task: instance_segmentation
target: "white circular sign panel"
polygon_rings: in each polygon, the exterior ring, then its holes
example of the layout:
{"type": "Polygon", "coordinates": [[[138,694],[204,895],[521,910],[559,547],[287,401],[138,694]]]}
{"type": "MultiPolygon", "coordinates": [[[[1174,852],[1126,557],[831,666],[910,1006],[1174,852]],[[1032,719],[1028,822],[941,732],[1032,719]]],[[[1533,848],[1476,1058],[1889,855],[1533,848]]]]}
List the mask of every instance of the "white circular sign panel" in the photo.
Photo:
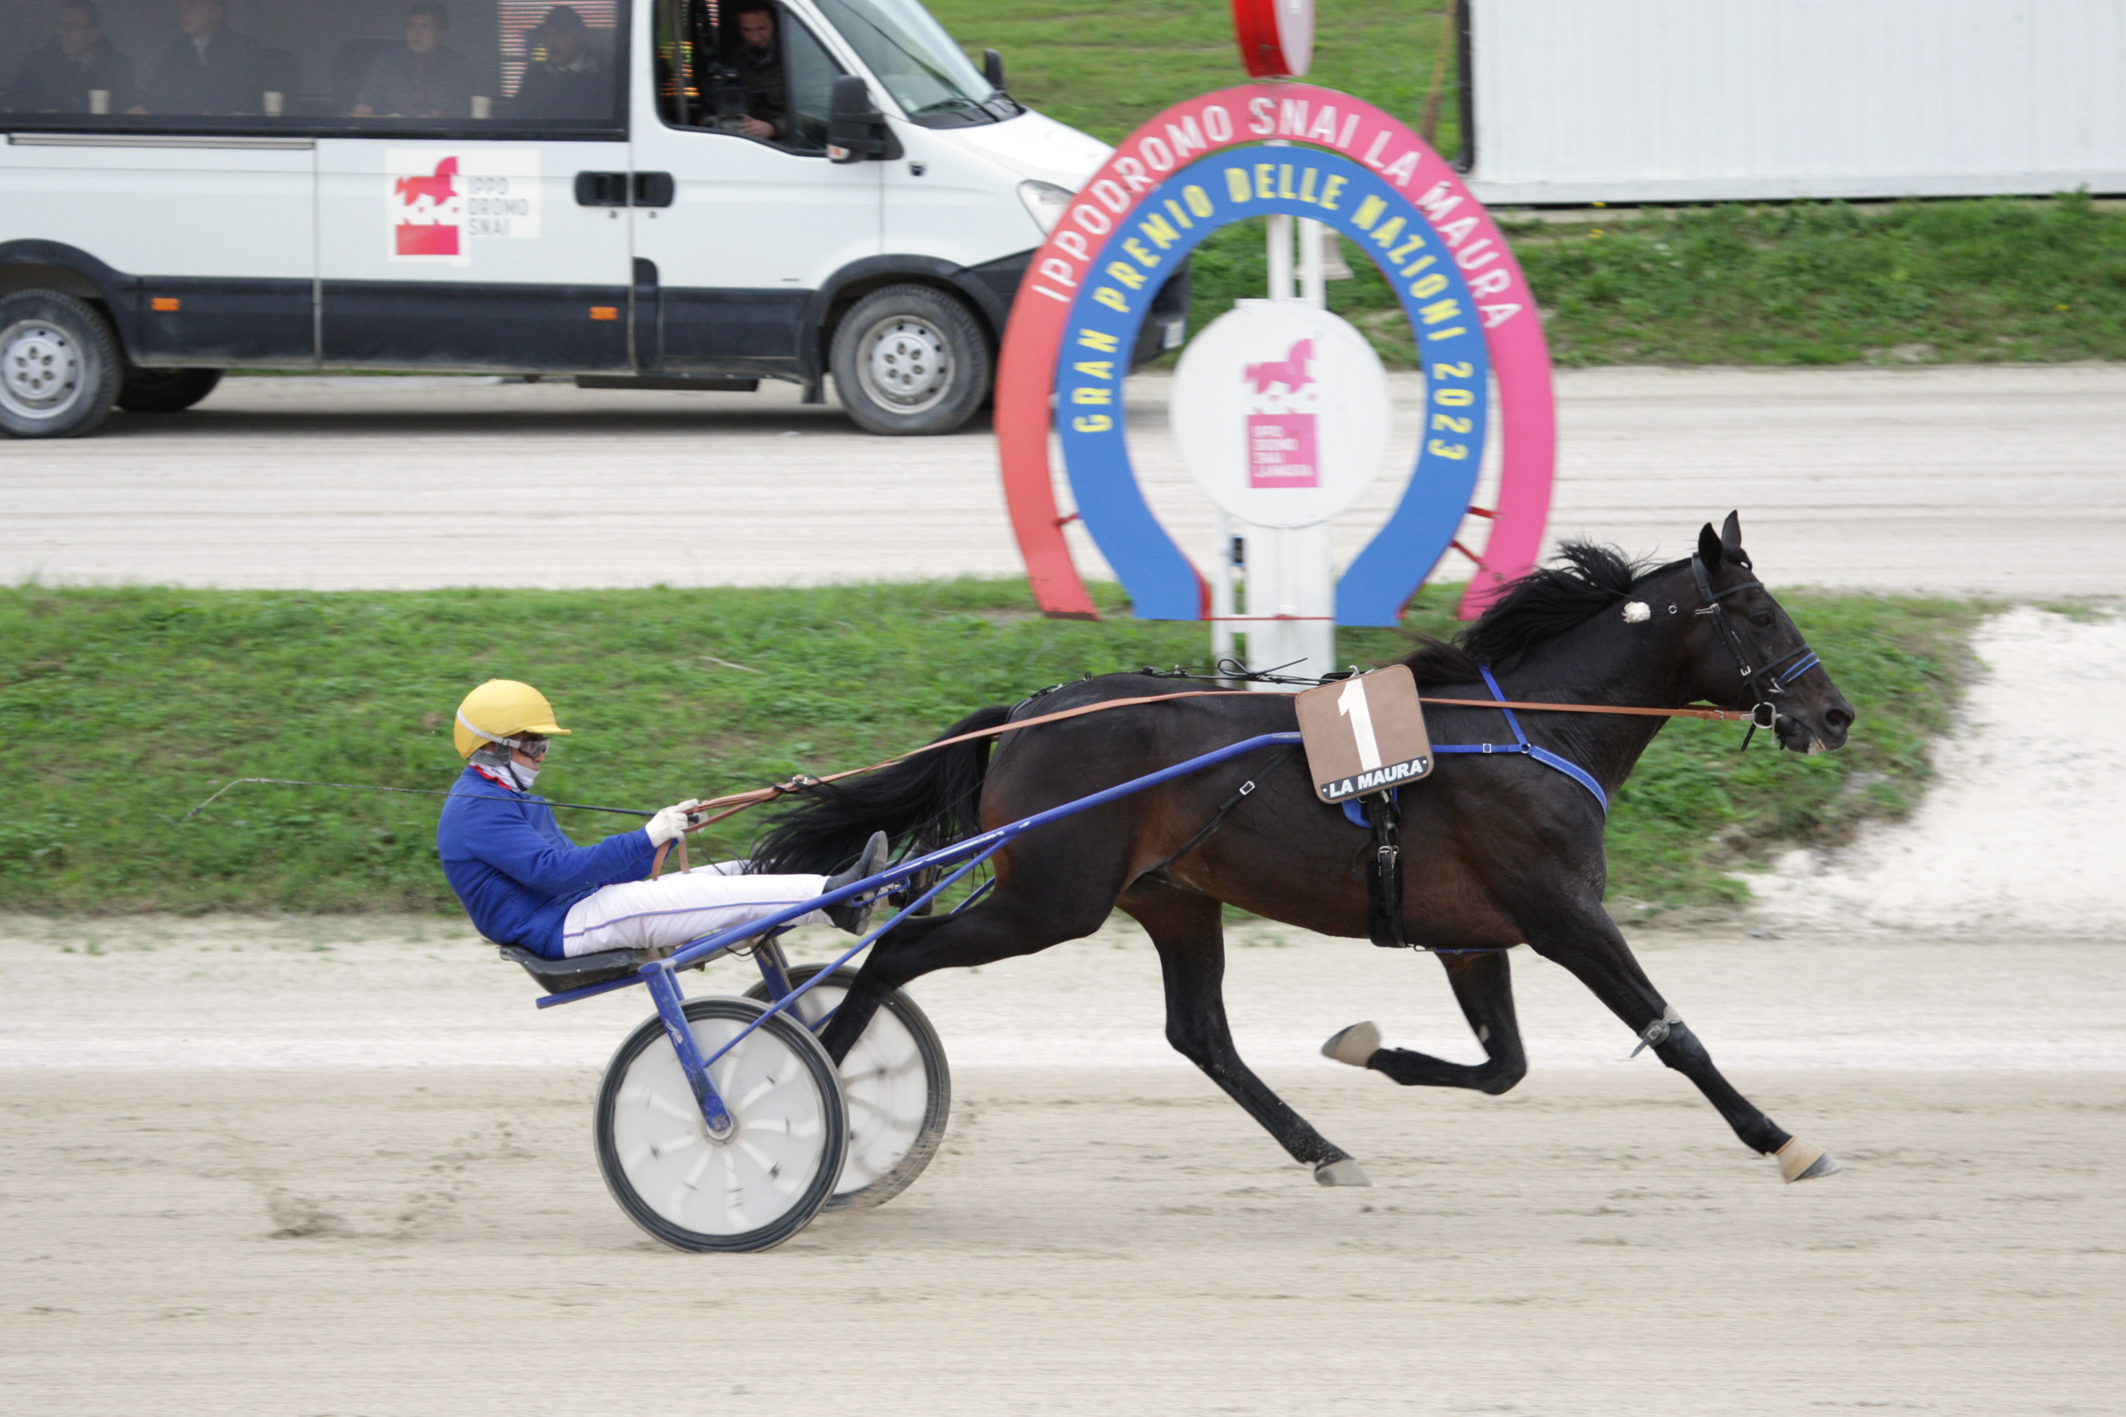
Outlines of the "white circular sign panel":
{"type": "Polygon", "coordinates": [[[1180,455],[1192,478],[1216,504],[1243,521],[1268,528],[1295,528],[1323,522],[1351,505],[1378,477],[1390,441],[1392,405],[1385,372],[1366,338],[1337,315],[1299,301],[1243,300],[1188,342],[1180,361],[1171,398],[1171,420],[1180,455]]]}

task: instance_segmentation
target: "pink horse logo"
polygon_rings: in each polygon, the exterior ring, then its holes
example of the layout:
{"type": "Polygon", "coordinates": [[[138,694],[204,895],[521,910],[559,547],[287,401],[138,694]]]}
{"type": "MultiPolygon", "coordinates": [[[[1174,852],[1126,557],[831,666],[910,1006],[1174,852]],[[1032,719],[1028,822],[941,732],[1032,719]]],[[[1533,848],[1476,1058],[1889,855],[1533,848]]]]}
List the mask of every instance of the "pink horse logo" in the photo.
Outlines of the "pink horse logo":
{"type": "Polygon", "coordinates": [[[411,176],[397,178],[393,189],[403,205],[411,209],[425,196],[434,207],[440,208],[450,200],[454,193],[454,180],[458,172],[458,159],[453,155],[440,161],[431,177],[411,176]]]}
{"type": "Polygon", "coordinates": [[[1307,368],[1313,356],[1312,339],[1303,339],[1293,344],[1283,360],[1244,365],[1243,381],[1253,383],[1256,395],[1265,395],[1273,385],[1283,385],[1293,394],[1314,381],[1307,368]]]}
{"type": "Polygon", "coordinates": [[[397,220],[393,228],[395,254],[401,257],[456,257],[460,255],[460,226],[440,219],[447,204],[452,200],[459,163],[457,156],[447,156],[438,163],[432,176],[401,176],[394,181],[394,194],[400,205],[399,217],[411,216],[423,198],[430,203],[426,221],[397,220]]]}

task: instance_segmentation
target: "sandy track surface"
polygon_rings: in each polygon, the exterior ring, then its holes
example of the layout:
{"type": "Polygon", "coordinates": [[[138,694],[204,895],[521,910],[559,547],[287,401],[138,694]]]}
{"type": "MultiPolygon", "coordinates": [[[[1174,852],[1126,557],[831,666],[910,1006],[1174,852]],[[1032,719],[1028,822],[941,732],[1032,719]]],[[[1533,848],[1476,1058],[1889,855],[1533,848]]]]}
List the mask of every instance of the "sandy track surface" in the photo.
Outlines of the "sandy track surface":
{"type": "MultiPolygon", "coordinates": [[[[1740,1084],[1788,1127],[1834,1147],[1849,1173],[1786,1188],[1677,1077],[1623,1057],[1629,1036],[1561,972],[1521,952],[1518,982],[1536,1073],[1505,1099],[1400,1089],[1311,1055],[1328,1029],[1371,1013],[1397,1042],[1472,1054],[1431,961],[1278,931],[1237,931],[1229,970],[1236,1034],[1274,1086],[1372,1173],[1370,1190],[1323,1191],[1160,1039],[1155,960],[1131,931],[917,986],[957,1065],[948,1146],[913,1189],[880,1211],[823,1218],[779,1251],[752,1257],[679,1256],[641,1237],[605,1195],[590,1151],[589,1108],[603,1058],[644,1009],[632,996],[537,1013],[526,980],[436,922],[44,922],[0,921],[9,1003],[0,1025],[0,1387],[21,1411],[310,1414],[662,1411],[932,1413],[1646,1412],[2100,1413],[2117,1411],[2126,1145],[2126,949],[2084,941],[1976,943],[1891,937],[1649,936],[1641,957],[1740,1084]]],[[[745,979],[733,965],[691,988],[733,992],[745,979]]]]}
{"type": "MultiPolygon", "coordinates": [[[[994,437],[980,424],[946,439],[878,439],[859,434],[836,407],[802,407],[786,385],[749,395],[615,392],[455,379],[231,379],[199,408],[171,419],[119,415],[94,439],[1,444],[0,580],[125,581],[242,587],[367,588],[781,583],[1021,571],[999,496],[994,437]]],[[[1561,462],[1552,533],[1597,536],[1638,552],[1678,552],[1701,521],[1740,506],[1753,552],[1772,582],[2032,596],[2118,593],[2117,547],[2126,536],[2126,365],[1894,370],[1607,369],[1559,373],[1561,462]]],[[[1129,389],[1133,449],[1149,498],[1192,555],[1212,553],[1212,509],[1182,473],[1166,428],[1167,377],[1142,376],[1129,389]]],[[[1402,480],[1391,475],[1338,524],[1339,555],[1349,556],[1382,519],[1402,480]]],[[[1396,448],[1415,448],[1423,381],[1399,374],[1396,448]]],[[[1099,575],[1103,564],[1080,534],[1081,566],[1099,575]]],[[[1467,575],[1453,555],[1440,574],[1467,575]]]]}
{"type": "Polygon", "coordinates": [[[1358,1074],[1272,1076],[1290,1101],[1367,1153],[1372,1189],[1319,1190],[1198,1076],[1166,1070],[963,1070],[949,1142],[922,1181],[887,1208],[822,1220],[766,1256],[690,1257],[656,1247],[619,1215],[596,1177],[587,1132],[592,1070],[0,1073],[9,1143],[0,1162],[0,1380],[15,1411],[40,1414],[727,1413],[1619,1413],[1916,1412],[1944,1414],[2116,1413],[2120,1374],[2122,1099],[2115,1075],[1768,1073],[1737,1078],[1769,1107],[1840,1141],[1852,1171],[1791,1189],[1722,1134],[1712,1115],[1660,1072],[1542,1074],[1505,1099],[1407,1093],[1358,1074]]]}

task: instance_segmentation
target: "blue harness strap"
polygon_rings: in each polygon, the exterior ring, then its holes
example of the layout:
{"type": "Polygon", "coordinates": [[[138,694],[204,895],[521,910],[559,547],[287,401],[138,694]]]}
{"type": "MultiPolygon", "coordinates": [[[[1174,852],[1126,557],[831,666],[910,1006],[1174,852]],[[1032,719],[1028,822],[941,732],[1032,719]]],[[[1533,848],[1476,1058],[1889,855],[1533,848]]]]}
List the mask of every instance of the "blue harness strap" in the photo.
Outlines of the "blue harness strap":
{"type": "MultiPolygon", "coordinates": [[[[1436,754],[1470,754],[1519,753],[1568,776],[1592,794],[1606,816],[1609,806],[1606,794],[1597,780],[1580,766],[1555,753],[1529,742],[1512,709],[1500,707],[1516,740],[1511,744],[1488,743],[1451,745],[1433,744],[1432,751],[1436,754]]],[[[1368,825],[1355,798],[1342,804],[1346,817],[1363,829],[1368,825]]],[[[1479,666],[1484,681],[1495,699],[1503,705],[1506,698],[1488,667],[1479,666]]]]}
{"type": "MultiPolygon", "coordinates": [[[[1498,702],[1515,739],[1513,744],[1488,743],[1451,745],[1433,744],[1433,754],[1522,754],[1571,778],[1592,794],[1606,817],[1610,806],[1605,791],[1594,777],[1583,768],[1558,754],[1531,743],[1527,738],[1513,709],[1503,707],[1506,697],[1488,667],[1479,665],[1480,672],[1487,687],[1498,702]]],[[[1358,799],[1352,797],[1341,804],[1346,818],[1361,829],[1370,829],[1358,799]]],[[[1799,666],[1788,671],[1785,683],[1819,662],[1810,654],[1799,666]]],[[[1399,790],[1394,788],[1399,802],[1399,790]]]]}

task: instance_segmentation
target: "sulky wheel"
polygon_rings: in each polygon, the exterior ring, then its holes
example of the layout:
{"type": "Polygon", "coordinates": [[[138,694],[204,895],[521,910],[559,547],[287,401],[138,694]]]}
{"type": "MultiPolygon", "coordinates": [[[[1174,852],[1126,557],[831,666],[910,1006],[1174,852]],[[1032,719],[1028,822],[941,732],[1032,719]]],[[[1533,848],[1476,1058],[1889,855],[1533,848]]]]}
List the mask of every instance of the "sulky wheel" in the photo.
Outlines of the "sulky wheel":
{"type": "MultiPolygon", "coordinates": [[[[650,1017],[620,1046],[609,1067],[597,1102],[595,1132],[601,1172],[625,1213],[656,1238],[681,1250],[737,1252],[769,1249],[800,1231],[826,1202],[843,1162],[848,1130],[842,1092],[831,1060],[805,1027],[785,1015],[773,1016],[710,1068],[710,1076],[736,1124],[728,1138],[712,1138],[659,1017],[650,1017]]],[[[703,1056],[710,1056],[766,1010],[746,999],[709,997],[687,1000],[683,1007],[703,1056]]]]}
{"type": "MultiPolygon", "coordinates": [[[[888,996],[839,1069],[849,1112],[849,1145],[828,1209],[865,1208],[879,1205],[899,1194],[921,1174],[941,1145],[950,1109],[950,1076],[941,1041],[921,1009],[898,989],[888,996]]],[[[799,999],[794,1009],[816,1030],[848,992],[857,970],[844,967],[799,999]]],[[[790,969],[792,985],[811,979],[822,966],[801,966],[790,969]]],[[[748,998],[765,999],[767,986],[761,983],[748,992],[748,998]]]]}

